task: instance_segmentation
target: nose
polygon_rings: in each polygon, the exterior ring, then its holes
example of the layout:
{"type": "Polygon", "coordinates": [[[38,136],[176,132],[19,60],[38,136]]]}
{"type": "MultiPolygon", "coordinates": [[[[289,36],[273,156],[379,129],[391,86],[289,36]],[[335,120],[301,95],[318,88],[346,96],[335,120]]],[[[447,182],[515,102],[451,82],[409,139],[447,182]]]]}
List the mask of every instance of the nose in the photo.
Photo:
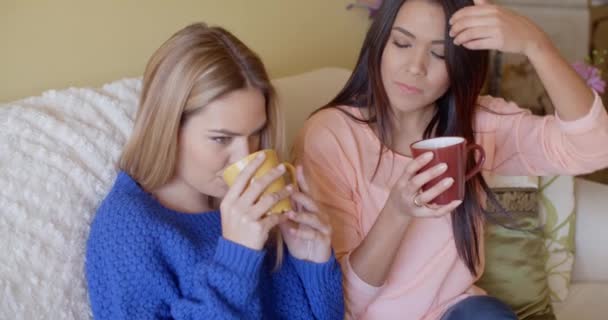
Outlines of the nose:
{"type": "Polygon", "coordinates": [[[247,140],[248,139],[238,139],[241,141],[235,141],[234,148],[232,153],[231,151],[231,163],[237,162],[239,160],[245,157],[254,151],[251,147],[247,140]]]}
{"type": "Polygon", "coordinates": [[[413,50],[413,52],[408,61],[407,67],[407,71],[411,74],[415,76],[425,76],[427,72],[428,55],[426,51],[421,48],[417,48],[413,50]]]}

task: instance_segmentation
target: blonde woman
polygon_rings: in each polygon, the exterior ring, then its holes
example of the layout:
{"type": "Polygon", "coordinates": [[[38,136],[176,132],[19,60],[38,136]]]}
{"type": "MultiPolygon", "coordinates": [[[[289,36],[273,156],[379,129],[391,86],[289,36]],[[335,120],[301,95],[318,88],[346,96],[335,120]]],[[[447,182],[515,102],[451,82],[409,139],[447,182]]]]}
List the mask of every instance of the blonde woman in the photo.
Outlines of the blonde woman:
{"type": "MultiPolygon", "coordinates": [[[[259,197],[268,185],[282,175],[285,170],[281,165],[249,185],[250,179],[264,158],[253,160],[229,189],[221,178],[224,167],[263,147],[281,150],[279,112],[274,103],[274,92],[262,62],[249,48],[224,29],[195,23],[178,32],[159,48],[149,61],[144,77],[140,104],[133,131],[120,160],[120,171],[113,187],[99,208],[91,228],[87,246],[86,274],[93,313],[97,319],[343,319],[341,272],[330,248],[331,230],[326,215],[318,212],[315,203],[305,194],[290,186],[275,194],[259,197]],[[290,197],[301,211],[278,215],[264,215],[277,201],[290,197]]],[[[308,189],[299,169],[298,181],[304,192],[308,189]]]]}

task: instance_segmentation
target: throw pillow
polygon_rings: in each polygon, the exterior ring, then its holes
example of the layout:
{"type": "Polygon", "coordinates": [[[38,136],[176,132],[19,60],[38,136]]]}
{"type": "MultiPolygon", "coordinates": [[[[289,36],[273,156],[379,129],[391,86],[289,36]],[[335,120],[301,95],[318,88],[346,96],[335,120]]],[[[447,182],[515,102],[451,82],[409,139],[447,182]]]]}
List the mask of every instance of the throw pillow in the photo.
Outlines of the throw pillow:
{"type": "MultiPolygon", "coordinates": [[[[555,319],[551,306],[545,266],[545,261],[547,253],[540,228],[540,219],[538,214],[537,189],[533,188],[502,188],[493,190],[503,208],[510,212],[509,216],[499,214],[493,215],[495,221],[489,221],[486,226],[485,233],[485,271],[477,285],[493,296],[508,304],[516,313],[520,319],[555,319]]],[[[488,210],[495,213],[499,210],[489,203],[488,210]]]]}

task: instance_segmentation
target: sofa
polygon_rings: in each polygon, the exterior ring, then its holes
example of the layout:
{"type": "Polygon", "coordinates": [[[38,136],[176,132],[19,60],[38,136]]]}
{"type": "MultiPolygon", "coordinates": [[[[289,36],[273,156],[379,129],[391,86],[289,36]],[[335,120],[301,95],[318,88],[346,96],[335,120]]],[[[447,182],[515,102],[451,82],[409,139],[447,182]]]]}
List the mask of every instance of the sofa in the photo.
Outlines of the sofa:
{"type": "MultiPolygon", "coordinates": [[[[0,251],[4,255],[0,262],[0,319],[82,319],[91,318],[83,272],[85,245],[89,224],[99,203],[109,189],[116,175],[116,164],[121,148],[130,132],[141,84],[139,78],[115,81],[99,88],[72,88],[48,91],[38,96],[0,105],[0,251]]],[[[608,318],[608,251],[604,246],[608,241],[608,233],[604,229],[608,224],[608,186],[574,178],[577,207],[576,236],[576,252],[572,284],[566,301],[553,304],[559,320],[579,319],[583,320],[604,319],[608,318]]],[[[301,74],[273,80],[278,92],[279,104],[284,109],[288,142],[292,141],[298,130],[310,113],[333,97],[345,82],[350,74],[348,70],[333,68],[324,68],[301,74]]],[[[509,184],[510,179],[500,182],[509,184]]]]}

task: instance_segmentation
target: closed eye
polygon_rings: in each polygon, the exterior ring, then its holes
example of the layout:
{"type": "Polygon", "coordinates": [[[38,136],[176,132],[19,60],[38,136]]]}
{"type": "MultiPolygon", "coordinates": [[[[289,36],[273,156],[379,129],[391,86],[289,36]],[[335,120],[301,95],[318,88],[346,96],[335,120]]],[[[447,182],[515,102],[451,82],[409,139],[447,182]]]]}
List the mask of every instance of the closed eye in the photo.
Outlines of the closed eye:
{"type": "Polygon", "coordinates": [[[393,41],[393,44],[398,47],[401,48],[407,48],[411,47],[411,45],[407,43],[400,43],[396,41],[393,41]]]}
{"type": "Polygon", "coordinates": [[[431,54],[435,57],[439,59],[443,59],[442,60],[446,58],[444,57],[446,56],[438,54],[434,52],[431,52],[431,54]]]}

